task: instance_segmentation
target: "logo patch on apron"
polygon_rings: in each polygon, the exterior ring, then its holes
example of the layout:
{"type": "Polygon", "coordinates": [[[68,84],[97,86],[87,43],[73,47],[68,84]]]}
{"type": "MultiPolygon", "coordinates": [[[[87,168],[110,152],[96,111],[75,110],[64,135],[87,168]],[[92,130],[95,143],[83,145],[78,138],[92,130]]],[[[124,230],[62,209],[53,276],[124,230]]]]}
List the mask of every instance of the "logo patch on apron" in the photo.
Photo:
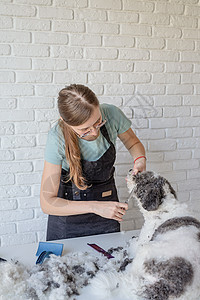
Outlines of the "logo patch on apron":
{"type": "Polygon", "coordinates": [[[102,197],[105,197],[113,195],[112,194],[112,190],[110,190],[108,191],[102,192],[102,197]]]}

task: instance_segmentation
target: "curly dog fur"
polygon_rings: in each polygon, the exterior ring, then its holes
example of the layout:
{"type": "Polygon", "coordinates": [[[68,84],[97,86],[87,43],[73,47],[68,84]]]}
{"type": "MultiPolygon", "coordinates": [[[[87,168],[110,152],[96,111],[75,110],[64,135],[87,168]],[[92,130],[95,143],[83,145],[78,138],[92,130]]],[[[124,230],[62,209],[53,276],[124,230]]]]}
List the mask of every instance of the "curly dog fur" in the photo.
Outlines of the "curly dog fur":
{"type": "Polygon", "coordinates": [[[186,300],[200,300],[200,222],[194,217],[193,213],[186,204],[177,200],[176,192],[166,179],[152,171],[147,171],[132,175],[132,170],[130,170],[127,177],[127,184],[129,192],[134,191],[134,196],[143,215],[145,222],[140,234],[137,245],[132,244],[133,249],[136,253],[133,261],[125,273],[121,274],[100,274],[94,279],[93,288],[93,293],[98,295],[99,299],[115,299],[112,297],[117,295],[118,299],[151,300],[155,299],[160,300],[169,300],[173,299],[186,300]],[[98,290],[98,284],[102,288],[98,290]]]}

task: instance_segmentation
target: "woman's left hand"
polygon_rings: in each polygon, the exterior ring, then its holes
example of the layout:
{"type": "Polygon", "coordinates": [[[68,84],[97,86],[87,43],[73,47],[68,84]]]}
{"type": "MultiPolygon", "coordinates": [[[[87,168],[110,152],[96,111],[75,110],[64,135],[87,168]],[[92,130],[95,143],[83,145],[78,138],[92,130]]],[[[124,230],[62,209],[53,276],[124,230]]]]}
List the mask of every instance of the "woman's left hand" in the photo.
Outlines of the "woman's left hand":
{"type": "Polygon", "coordinates": [[[133,172],[135,175],[139,172],[146,171],[146,160],[145,158],[142,158],[138,159],[135,163],[133,168],[133,172]]]}

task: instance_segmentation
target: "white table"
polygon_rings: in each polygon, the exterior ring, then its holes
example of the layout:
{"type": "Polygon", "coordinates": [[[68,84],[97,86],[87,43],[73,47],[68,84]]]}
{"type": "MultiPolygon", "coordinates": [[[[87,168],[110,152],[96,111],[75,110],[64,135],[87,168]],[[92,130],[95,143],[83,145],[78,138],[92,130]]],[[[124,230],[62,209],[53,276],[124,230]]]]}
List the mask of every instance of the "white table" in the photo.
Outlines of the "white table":
{"type": "MultiPolygon", "coordinates": [[[[96,251],[86,244],[89,243],[95,243],[102,248],[106,250],[112,247],[125,246],[127,241],[128,241],[134,236],[138,236],[140,231],[138,230],[131,231],[126,231],[114,233],[99,235],[90,236],[78,238],[51,241],[53,242],[62,243],[64,244],[63,251],[62,255],[72,252],[81,251],[93,252],[96,256],[101,255],[96,251]]],[[[0,249],[0,256],[6,260],[15,259],[22,263],[28,267],[34,266],[37,258],[36,254],[38,246],[38,242],[33,244],[28,244],[16,246],[2,247],[0,249]]],[[[80,296],[76,296],[75,299],[80,300],[94,300],[94,296],[90,294],[89,285],[83,288],[80,296]]],[[[125,299],[118,298],[113,300],[123,300],[125,299]]]]}
{"type": "MultiPolygon", "coordinates": [[[[107,251],[110,247],[125,246],[126,242],[133,236],[138,236],[140,231],[138,230],[131,231],[125,231],[114,233],[97,235],[61,240],[56,240],[51,242],[64,243],[63,251],[62,255],[72,252],[77,251],[84,251],[96,253],[98,256],[98,252],[86,244],[89,243],[95,243],[107,251]]],[[[33,244],[27,244],[15,246],[0,247],[0,257],[1,257],[7,260],[16,259],[27,266],[33,266],[37,260],[36,254],[38,246],[38,242],[33,244]]]]}

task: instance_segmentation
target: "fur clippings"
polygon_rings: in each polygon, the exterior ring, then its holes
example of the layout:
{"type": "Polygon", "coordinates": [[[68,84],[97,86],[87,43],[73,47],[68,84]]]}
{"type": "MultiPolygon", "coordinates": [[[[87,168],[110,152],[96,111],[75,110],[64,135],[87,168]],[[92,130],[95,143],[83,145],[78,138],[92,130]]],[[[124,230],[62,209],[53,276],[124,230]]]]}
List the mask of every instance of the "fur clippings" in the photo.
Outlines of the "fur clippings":
{"type": "Polygon", "coordinates": [[[45,260],[42,265],[36,265],[31,268],[25,267],[22,263],[15,261],[7,262],[4,261],[0,262],[0,300],[64,300],[68,299],[75,300],[81,293],[83,288],[87,286],[92,278],[100,271],[107,272],[121,272],[125,271],[127,266],[131,263],[133,259],[129,253],[129,242],[126,247],[111,248],[107,251],[115,257],[111,259],[108,259],[100,253],[96,253],[92,254],[87,252],[78,252],[70,253],[61,257],[57,257],[56,255],[50,255],[50,258],[45,260]]]}
{"type": "MultiPolygon", "coordinates": [[[[91,282],[91,288],[96,299],[116,299],[116,294],[119,300],[127,299],[140,300],[200,300],[200,223],[188,205],[178,200],[175,190],[166,179],[152,171],[147,171],[132,175],[132,170],[130,170],[127,179],[127,185],[129,192],[133,192],[134,197],[144,217],[145,221],[141,231],[135,251],[135,257],[129,268],[122,274],[107,274],[100,272],[97,275],[91,282]]],[[[136,247],[133,243],[130,247],[136,247]]]]}
{"type": "Polygon", "coordinates": [[[165,178],[151,171],[147,171],[134,175],[130,171],[127,177],[127,184],[129,192],[134,191],[134,197],[144,217],[145,222],[143,226],[138,239],[132,239],[125,248],[117,248],[108,250],[115,258],[109,260],[101,254],[93,255],[86,252],[76,252],[60,257],[53,255],[40,266],[36,266],[28,269],[19,262],[0,262],[0,300],[62,300],[66,299],[75,300],[88,288],[85,299],[105,300],[123,300],[127,299],[138,300],[200,300],[200,222],[187,204],[179,201],[173,188],[165,178]],[[87,298],[90,293],[91,297],[87,298]]]}

